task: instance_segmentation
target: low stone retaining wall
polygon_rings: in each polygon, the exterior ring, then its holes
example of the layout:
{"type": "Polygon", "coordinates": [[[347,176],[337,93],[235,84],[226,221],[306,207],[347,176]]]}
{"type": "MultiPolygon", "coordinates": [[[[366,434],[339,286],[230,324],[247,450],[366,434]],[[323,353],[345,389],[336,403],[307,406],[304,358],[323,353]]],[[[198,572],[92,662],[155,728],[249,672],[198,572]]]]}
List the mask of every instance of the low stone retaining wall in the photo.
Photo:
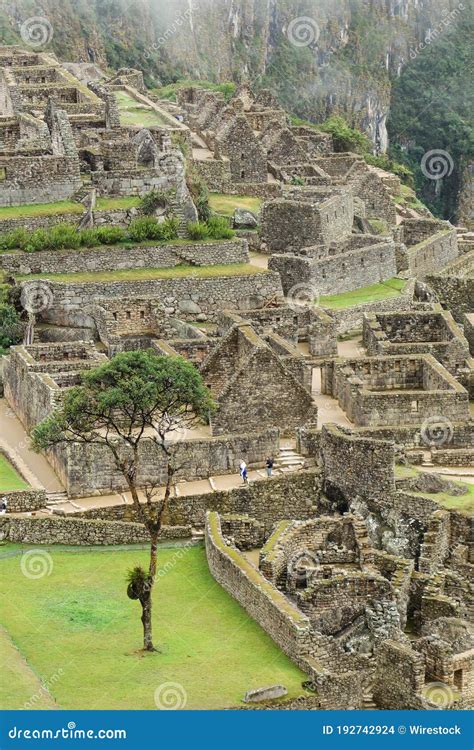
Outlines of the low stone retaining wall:
{"type": "Polygon", "coordinates": [[[434,464],[447,466],[474,467],[474,448],[466,448],[464,449],[443,450],[439,449],[431,451],[431,459],[434,464]]]}
{"type": "Polygon", "coordinates": [[[149,541],[148,533],[143,525],[136,523],[127,523],[104,521],[93,521],[75,518],[67,518],[51,517],[45,518],[23,517],[6,515],[0,517],[0,536],[12,542],[32,544],[58,544],[86,546],[93,545],[107,545],[145,543],[149,541]]]}
{"type": "Polygon", "coordinates": [[[241,604],[248,613],[264,629],[283,651],[303,669],[308,669],[304,658],[314,653],[313,635],[310,620],[301,612],[258,571],[236,548],[226,545],[222,535],[220,518],[217,513],[208,513],[206,520],[206,529],[205,534],[207,559],[210,571],[215,580],[234,598],[241,604]]]}
{"type": "MultiPolygon", "coordinates": [[[[175,480],[188,480],[204,479],[209,476],[233,473],[238,474],[240,461],[243,457],[248,465],[264,466],[267,456],[277,454],[279,450],[279,431],[274,429],[261,433],[241,435],[225,435],[220,437],[186,440],[176,443],[175,452],[176,464],[180,467],[175,476],[175,480]]],[[[83,497],[92,495],[109,494],[127,489],[126,483],[121,473],[117,470],[111,453],[106,446],[76,443],[59,446],[48,453],[50,460],[70,497],[83,497]]],[[[167,470],[163,452],[152,440],[145,440],[140,447],[140,468],[138,480],[141,485],[148,483],[156,483],[163,486],[166,482],[167,470]]]]}
{"type": "MultiPolygon", "coordinates": [[[[414,280],[410,280],[401,294],[378,301],[359,304],[340,309],[334,309],[326,308],[322,305],[324,311],[334,319],[336,323],[336,331],[339,336],[357,329],[362,329],[363,321],[363,317],[365,313],[389,312],[393,311],[412,310],[414,306],[413,303],[414,280]]],[[[422,310],[431,310],[431,305],[427,303],[418,303],[415,309],[422,310]]]]}
{"type": "MultiPolygon", "coordinates": [[[[195,528],[204,528],[206,511],[217,511],[223,514],[246,514],[264,525],[264,531],[268,535],[276,523],[289,517],[302,520],[313,518],[319,511],[319,500],[321,489],[321,476],[318,470],[309,470],[267,480],[263,480],[233,489],[170,498],[164,520],[168,526],[191,526],[195,528]]],[[[77,514],[84,518],[118,519],[135,520],[133,506],[122,504],[93,509],[77,514]]]]}
{"type": "MultiPolygon", "coordinates": [[[[6,219],[0,219],[0,235],[21,228],[32,231],[42,228],[46,229],[61,224],[67,224],[78,225],[80,221],[86,212],[85,206],[77,205],[83,211],[59,213],[50,215],[27,216],[27,215],[6,219]]],[[[105,224],[116,226],[127,227],[133,218],[136,218],[139,212],[137,208],[126,209],[101,210],[94,210],[94,224],[98,227],[105,224]]]]}
{"type": "MultiPolygon", "coordinates": [[[[148,544],[150,540],[148,533],[142,524],[95,520],[86,520],[77,518],[59,517],[22,517],[8,514],[0,517],[0,537],[12,542],[30,544],[61,544],[75,546],[100,546],[128,544],[148,544]]],[[[159,541],[185,539],[190,539],[193,534],[190,526],[177,526],[171,527],[163,526],[159,541]]]]}
{"type": "Polygon", "coordinates": [[[12,274],[68,273],[98,272],[142,268],[169,268],[184,264],[200,266],[225,265],[249,262],[249,258],[247,241],[238,239],[227,241],[214,241],[210,242],[157,245],[117,246],[103,246],[95,248],[85,248],[66,251],[48,251],[32,253],[20,252],[0,255],[0,269],[12,274]]]}
{"type": "Polygon", "coordinates": [[[45,507],[47,496],[45,490],[35,489],[30,490],[24,490],[4,492],[0,492],[0,505],[3,501],[7,501],[7,511],[10,513],[17,513],[33,511],[45,507]]]}

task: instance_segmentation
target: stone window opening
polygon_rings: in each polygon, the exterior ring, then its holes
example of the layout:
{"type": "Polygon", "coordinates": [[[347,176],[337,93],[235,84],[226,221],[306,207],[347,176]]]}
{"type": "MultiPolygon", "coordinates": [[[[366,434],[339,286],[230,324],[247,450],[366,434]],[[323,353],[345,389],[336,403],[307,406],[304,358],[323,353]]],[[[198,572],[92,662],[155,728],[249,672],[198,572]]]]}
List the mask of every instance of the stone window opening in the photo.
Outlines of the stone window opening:
{"type": "Polygon", "coordinates": [[[243,170],[241,170],[240,176],[242,179],[245,178],[245,171],[243,170]]]}
{"type": "Polygon", "coordinates": [[[127,310],[126,313],[126,317],[129,321],[131,318],[131,312],[127,310]]]}
{"type": "Polygon", "coordinates": [[[140,312],[140,318],[143,320],[145,317],[145,313],[142,309],[140,312]]]}
{"type": "Polygon", "coordinates": [[[0,181],[5,181],[7,177],[7,173],[6,168],[2,167],[0,167],[0,181]]]}
{"type": "Polygon", "coordinates": [[[418,412],[418,400],[417,402],[416,400],[411,402],[411,412],[414,413],[418,412]]]}
{"type": "Polygon", "coordinates": [[[114,320],[117,320],[117,313],[115,312],[113,312],[113,316],[114,320]]]}

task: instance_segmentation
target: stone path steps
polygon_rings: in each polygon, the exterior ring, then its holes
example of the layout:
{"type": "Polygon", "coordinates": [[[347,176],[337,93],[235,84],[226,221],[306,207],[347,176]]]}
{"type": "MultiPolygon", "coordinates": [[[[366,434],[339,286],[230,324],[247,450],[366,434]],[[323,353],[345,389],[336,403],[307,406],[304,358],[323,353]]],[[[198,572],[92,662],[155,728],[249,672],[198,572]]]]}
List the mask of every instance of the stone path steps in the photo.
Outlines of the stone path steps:
{"type": "Polygon", "coordinates": [[[305,461],[304,457],[297,453],[296,450],[290,447],[281,447],[280,452],[274,463],[274,469],[284,473],[291,471],[295,471],[303,468],[305,461]]]}
{"type": "Polygon", "coordinates": [[[363,703],[362,708],[365,710],[372,710],[377,709],[377,707],[373,700],[373,687],[368,687],[363,690],[363,703]]]}

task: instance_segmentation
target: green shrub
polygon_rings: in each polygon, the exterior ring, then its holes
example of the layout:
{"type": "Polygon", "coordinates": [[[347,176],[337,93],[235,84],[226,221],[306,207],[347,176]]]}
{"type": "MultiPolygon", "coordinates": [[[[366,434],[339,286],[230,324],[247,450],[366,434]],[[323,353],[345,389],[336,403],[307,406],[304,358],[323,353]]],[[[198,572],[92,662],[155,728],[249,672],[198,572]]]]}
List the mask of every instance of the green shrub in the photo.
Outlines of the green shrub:
{"type": "Polygon", "coordinates": [[[148,216],[153,215],[157,208],[166,208],[169,204],[169,195],[163,191],[157,190],[151,190],[142,197],[140,203],[140,208],[143,213],[148,216]]]}
{"type": "Polygon", "coordinates": [[[47,234],[46,249],[52,250],[73,249],[78,248],[81,243],[81,236],[77,229],[74,225],[64,224],[59,224],[52,227],[47,234]]]}
{"type": "Polygon", "coordinates": [[[28,241],[29,234],[26,230],[21,228],[22,229],[17,229],[7,233],[0,236],[0,249],[6,251],[16,249],[24,249],[28,241]]]}
{"type": "Polygon", "coordinates": [[[19,315],[13,306],[5,303],[0,304],[0,348],[5,349],[20,342],[23,335],[23,324],[21,323],[19,315]]]}
{"type": "Polygon", "coordinates": [[[371,149],[371,144],[367,136],[357,129],[350,127],[342,117],[335,115],[327,119],[324,123],[319,126],[319,129],[332,135],[335,152],[345,152],[349,151],[359,153],[370,153],[371,149]]]}
{"type": "Polygon", "coordinates": [[[86,247],[94,247],[100,244],[100,241],[98,231],[96,228],[91,228],[89,229],[85,229],[80,232],[80,236],[81,246],[86,247]]]}
{"type": "Polygon", "coordinates": [[[130,239],[135,242],[140,242],[152,239],[153,240],[159,240],[163,239],[163,232],[161,226],[156,219],[150,216],[144,216],[135,219],[129,224],[128,233],[130,239]]]}
{"type": "Polygon", "coordinates": [[[99,244],[112,245],[122,242],[126,239],[126,235],[125,230],[120,227],[108,226],[104,226],[97,229],[97,236],[99,244]]]}
{"type": "Polygon", "coordinates": [[[187,185],[198,213],[198,219],[203,222],[205,222],[211,217],[211,210],[209,202],[209,191],[206,183],[193,167],[187,170],[186,180],[187,185]]]}
{"type": "Polygon", "coordinates": [[[176,217],[172,216],[168,216],[162,224],[160,225],[163,237],[163,239],[168,240],[174,240],[178,238],[178,231],[180,226],[180,222],[176,217]]]}
{"type": "Polygon", "coordinates": [[[225,217],[215,215],[210,217],[207,223],[209,237],[216,239],[229,239],[233,237],[235,233],[231,228],[228,221],[225,217]]]}
{"type": "Polygon", "coordinates": [[[38,229],[30,234],[24,249],[27,252],[36,252],[44,250],[48,248],[49,240],[49,232],[44,229],[38,229]]]}
{"type": "Polygon", "coordinates": [[[189,223],[187,227],[188,234],[191,239],[195,241],[206,240],[209,236],[209,228],[207,224],[203,222],[199,221],[189,223]]]}

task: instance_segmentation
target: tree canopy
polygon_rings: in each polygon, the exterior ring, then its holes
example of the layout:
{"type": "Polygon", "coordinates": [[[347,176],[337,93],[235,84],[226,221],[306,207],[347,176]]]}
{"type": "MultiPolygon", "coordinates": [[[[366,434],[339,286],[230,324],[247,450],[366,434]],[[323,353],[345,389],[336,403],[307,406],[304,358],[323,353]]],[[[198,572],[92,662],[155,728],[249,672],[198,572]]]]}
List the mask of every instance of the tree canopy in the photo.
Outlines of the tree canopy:
{"type": "Polygon", "coordinates": [[[62,406],[39,424],[32,433],[33,444],[38,451],[59,443],[79,441],[108,444],[112,448],[117,438],[121,438],[132,447],[136,447],[147,428],[152,428],[152,434],[162,445],[173,430],[188,426],[200,419],[206,419],[213,408],[212,398],[199,373],[193,364],[181,357],[161,356],[150,350],[120,353],[100,366],[83,373],[81,385],[73,387],[66,393],[62,406]]]}

